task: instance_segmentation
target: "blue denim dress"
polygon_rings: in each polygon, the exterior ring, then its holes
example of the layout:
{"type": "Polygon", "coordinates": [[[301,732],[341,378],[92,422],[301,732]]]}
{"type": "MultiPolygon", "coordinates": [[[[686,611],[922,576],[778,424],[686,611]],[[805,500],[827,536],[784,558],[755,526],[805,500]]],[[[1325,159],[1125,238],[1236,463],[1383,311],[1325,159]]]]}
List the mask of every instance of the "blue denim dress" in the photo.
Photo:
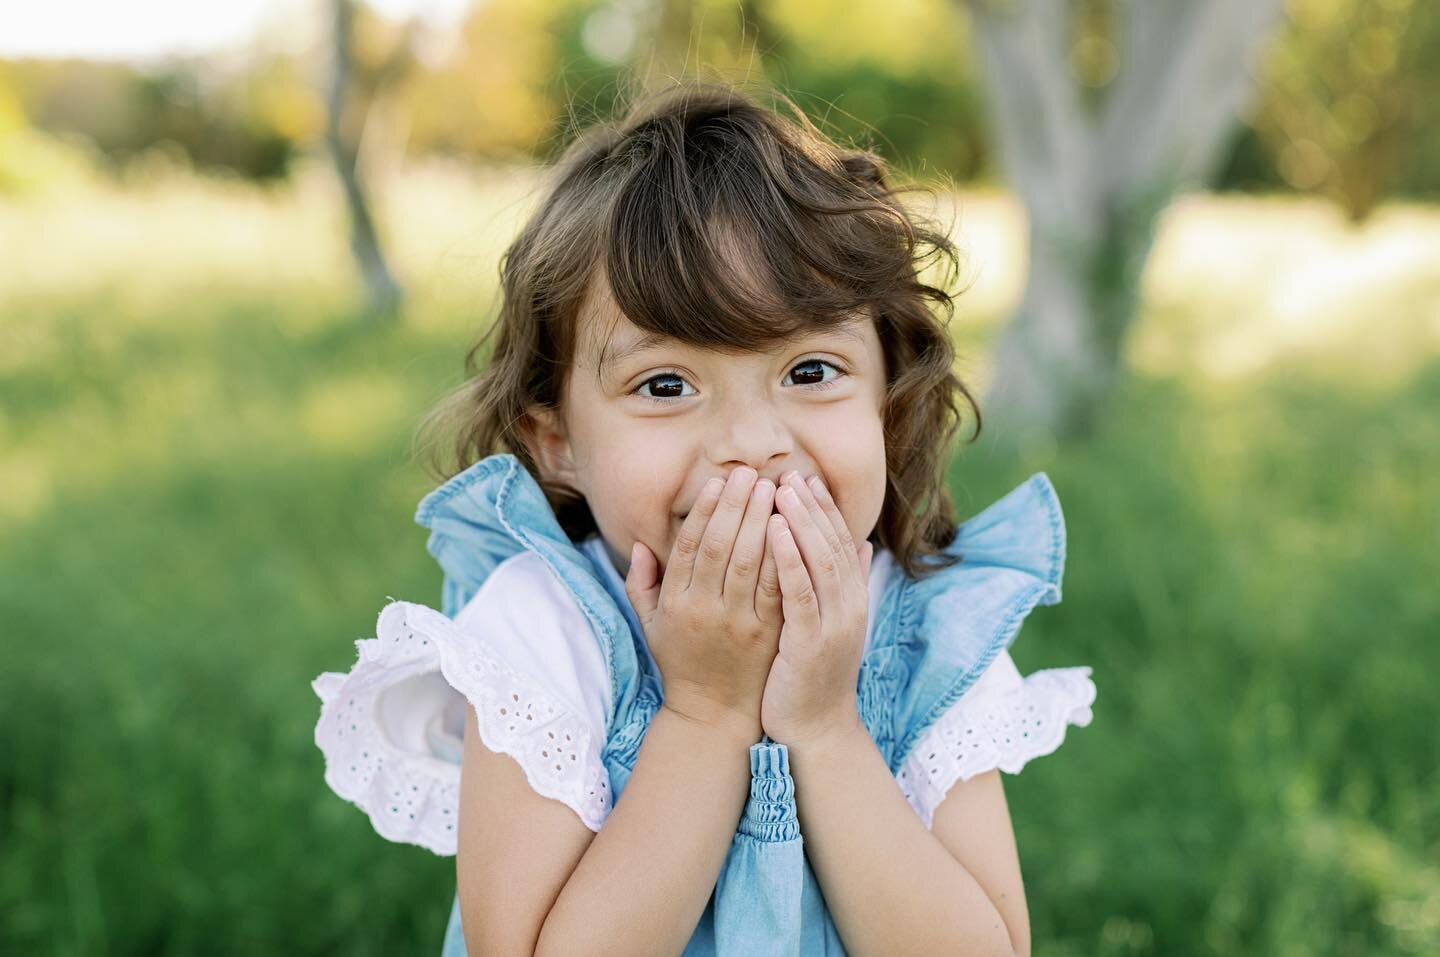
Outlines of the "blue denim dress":
{"type": "MultiPolygon", "coordinates": [[[[947,551],[963,555],[963,562],[916,581],[897,568],[881,597],[872,642],[859,671],[857,698],[862,721],[894,774],[900,770],[918,739],[1013,640],[1030,609],[1059,601],[1066,542],[1062,514],[1049,478],[1039,472],[961,526],[947,551]]],[[[415,521],[431,530],[427,547],[444,571],[442,611],[453,619],[499,563],[525,549],[535,552],[573,593],[607,659],[613,695],[602,756],[615,800],[624,792],[647,728],[662,701],[662,684],[643,646],[643,631],[613,568],[608,575],[566,536],[536,481],[514,455],[499,453],[475,463],[427,495],[419,505],[415,521]]],[[[751,791],[713,893],[684,954],[745,957],[845,954],[804,851],[786,745],[764,738],[750,748],[751,791]]],[[[465,957],[457,898],[452,907],[442,957],[465,957]]]]}

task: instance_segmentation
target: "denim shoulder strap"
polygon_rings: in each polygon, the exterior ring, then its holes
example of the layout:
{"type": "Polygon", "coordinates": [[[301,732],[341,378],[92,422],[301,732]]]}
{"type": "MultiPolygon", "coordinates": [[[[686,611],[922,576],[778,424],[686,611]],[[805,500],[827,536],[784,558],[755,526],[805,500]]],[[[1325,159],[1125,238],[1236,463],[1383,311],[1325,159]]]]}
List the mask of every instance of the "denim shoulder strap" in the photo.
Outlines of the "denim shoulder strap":
{"type": "Polygon", "coordinates": [[[1063,517],[1055,490],[1045,473],[1037,473],[959,527],[954,540],[943,551],[959,556],[961,561],[918,580],[907,577],[898,591],[898,607],[890,618],[896,634],[884,643],[895,648],[896,665],[907,680],[900,682],[892,716],[896,745],[889,756],[892,769],[901,767],[918,738],[978,678],[1000,652],[1012,643],[1026,615],[1038,604],[1052,605],[1060,602],[1066,540],[1063,517]]]}
{"type": "Polygon", "coordinates": [[[629,712],[635,682],[626,678],[636,673],[636,653],[624,614],[599,582],[599,573],[591,561],[566,535],[537,482],[513,453],[496,453],[476,462],[425,496],[417,507],[415,522],[431,530],[426,548],[443,569],[442,612],[453,618],[471,597],[499,563],[525,549],[536,553],[573,595],[589,621],[609,664],[612,695],[608,723],[629,712]]]}

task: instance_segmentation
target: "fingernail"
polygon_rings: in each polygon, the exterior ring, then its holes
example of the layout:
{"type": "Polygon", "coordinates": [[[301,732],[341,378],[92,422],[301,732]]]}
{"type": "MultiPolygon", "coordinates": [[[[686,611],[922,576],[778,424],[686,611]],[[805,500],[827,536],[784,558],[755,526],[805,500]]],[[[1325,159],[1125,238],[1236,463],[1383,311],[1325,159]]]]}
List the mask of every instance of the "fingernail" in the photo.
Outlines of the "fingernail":
{"type": "Polygon", "coordinates": [[[720,490],[724,487],[724,481],[718,478],[712,478],[705,484],[704,491],[708,494],[718,494],[720,490]]]}
{"type": "Polygon", "coordinates": [[[774,487],[768,479],[761,479],[755,485],[752,490],[752,498],[758,501],[762,500],[772,492],[774,487]]]}
{"type": "Polygon", "coordinates": [[[780,499],[790,504],[798,504],[799,500],[798,496],[792,487],[787,486],[779,492],[780,499]]]}

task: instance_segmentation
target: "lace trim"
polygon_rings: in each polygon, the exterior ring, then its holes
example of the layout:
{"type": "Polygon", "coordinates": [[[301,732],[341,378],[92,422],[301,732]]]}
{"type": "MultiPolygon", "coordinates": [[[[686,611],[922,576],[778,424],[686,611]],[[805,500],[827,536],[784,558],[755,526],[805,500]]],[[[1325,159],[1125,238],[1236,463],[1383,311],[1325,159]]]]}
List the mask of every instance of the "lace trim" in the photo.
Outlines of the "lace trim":
{"type": "Polygon", "coordinates": [[[397,747],[385,732],[377,711],[381,693],[399,682],[423,674],[437,674],[476,708],[482,742],[492,751],[508,754],[520,764],[533,791],[569,806],[591,830],[598,831],[612,804],[608,775],[600,759],[599,744],[585,722],[524,674],[519,674],[484,652],[480,643],[457,628],[451,619],[424,605],[394,601],[379,612],[376,638],[357,640],[358,663],[347,673],[324,672],[311,683],[322,704],[314,740],[326,759],[325,780],[335,793],[365,810],[378,834],[389,840],[417,844],[439,855],[455,855],[460,766],[433,756],[397,747]]]}
{"type": "Polygon", "coordinates": [[[972,701],[963,696],[925,731],[895,777],[907,800],[929,829],[935,810],[955,783],[996,768],[1009,774],[1017,774],[1030,759],[1052,753],[1063,742],[1068,724],[1084,727],[1092,721],[1091,705],[1097,694],[1089,666],[1040,670],[1025,677],[1022,684],[1002,691],[984,692],[972,701]]]}

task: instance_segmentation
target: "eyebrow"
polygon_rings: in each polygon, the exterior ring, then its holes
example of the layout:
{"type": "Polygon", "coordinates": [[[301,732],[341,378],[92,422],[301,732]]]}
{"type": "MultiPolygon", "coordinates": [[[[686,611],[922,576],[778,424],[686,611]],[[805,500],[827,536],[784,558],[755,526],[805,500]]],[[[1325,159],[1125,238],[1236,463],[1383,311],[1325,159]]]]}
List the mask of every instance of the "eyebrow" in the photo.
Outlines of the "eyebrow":
{"type": "MultiPolygon", "coordinates": [[[[606,368],[616,365],[628,358],[673,338],[663,333],[648,332],[607,356],[603,346],[597,368],[597,375],[603,378],[606,368]]],[[[803,332],[796,336],[796,341],[808,340],[830,336],[835,336],[861,343],[863,338],[859,331],[851,327],[856,323],[864,321],[866,317],[856,317],[843,324],[827,327],[814,327],[803,332]]]]}
{"type": "Polygon", "coordinates": [[[603,378],[606,368],[617,364],[633,355],[637,354],[653,347],[671,338],[663,333],[651,332],[643,335],[629,344],[619,349],[607,357],[605,347],[602,346],[601,353],[597,367],[597,375],[603,378]]]}

